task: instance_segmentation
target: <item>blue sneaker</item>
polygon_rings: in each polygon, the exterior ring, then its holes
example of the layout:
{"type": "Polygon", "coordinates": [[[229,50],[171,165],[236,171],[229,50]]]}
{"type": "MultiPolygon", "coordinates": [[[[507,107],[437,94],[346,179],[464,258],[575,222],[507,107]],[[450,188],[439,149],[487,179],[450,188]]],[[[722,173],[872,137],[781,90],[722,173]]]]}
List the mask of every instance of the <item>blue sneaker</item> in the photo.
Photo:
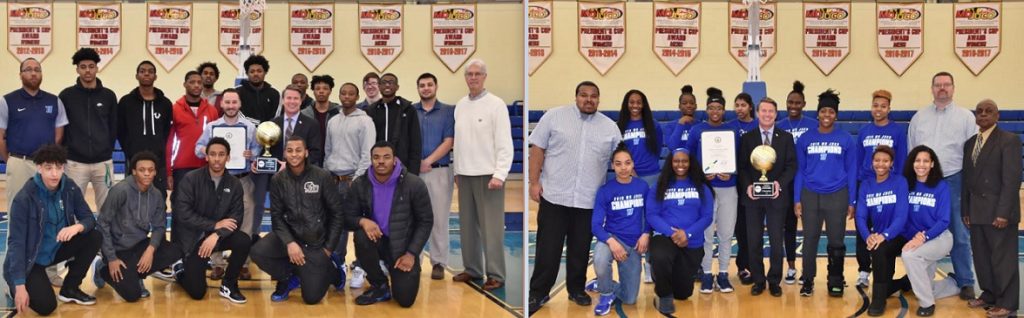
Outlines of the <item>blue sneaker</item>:
{"type": "Polygon", "coordinates": [[[93,265],[93,269],[94,273],[93,278],[94,283],[97,288],[102,288],[105,286],[105,282],[102,278],[100,272],[107,269],[101,258],[97,257],[94,261],[93,265]]]}
{"type": "Polygon", "coordinates": [[[140,298],[147,298],[151,297],[151,295],[150,291],[146,288],[144,284],[144,280],[140,279],[139,282],[139,284],[141,289],[140,298]]]}
{"type": "Polygon", "coordinates": [[[709,294],[713,292],[714,288],[714,275],[709,273],[701,273],[700,278],[701,282],[700,293],[705,294],[709,294]]]}
{"type": "Polygon", "coordinates": [[[595,306],[594,313],[595,315],[600,316],[608,315],[610,313],[612,305],[616,298],[613,294],[601,294],[598,301],[597,305],[595,306]]]}
{"type": "Polygon", "coordinates": [[[380,302],[387,301],[391,299],[391,295],[389,286],[385,284],[385,285],[375,288],[369,290],[365,292],[356,298],[355,301],[357,305],[369,305],[380,302]]]}
{"type": "Polygon", "coordinates": [[[597,279],[593,279],[589,281],[588,281],[585,286],[585,291],[588,292],[596,292],[597,290],[597,279]]]}
{"type": "Polygon", "coordinates": [[[333,263],[339,272],[339,276],[340,280],[335,282],[334,286],[338,292],[344,290],[348,268],[343,259],[341,259],[340,255],[332,253],[331,258],[333,263]]]}
{"type": "Polygon", "coordinates": [[[728,293],[733,292],[733,288],[728,278],[728,274],[726,272],[722,272],[717,275],[716,280],[719,290],[724,293],[728,293]]]}
{"type": "Polygon", "coordinates": [[[287,281],[278,281],[274,292],[272,293],[271,298],[272,302],[281,302],[287,300],[291,291],[299,287],[299,280],[296,275],[292,275],[287,281]]]}

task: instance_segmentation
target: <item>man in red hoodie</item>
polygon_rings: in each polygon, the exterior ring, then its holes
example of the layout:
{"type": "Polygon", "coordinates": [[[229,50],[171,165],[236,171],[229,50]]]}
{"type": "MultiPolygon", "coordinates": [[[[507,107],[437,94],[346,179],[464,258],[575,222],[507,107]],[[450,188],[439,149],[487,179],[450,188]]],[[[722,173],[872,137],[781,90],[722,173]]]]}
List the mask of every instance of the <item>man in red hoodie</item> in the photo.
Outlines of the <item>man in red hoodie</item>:
{"type": "MultiPolygon", "coordinates": [[[[186,73],[184,81],[184,87],[186,94],[175,102],[172,108],[172,124],[166,147],[168,179],[169,190],[174,190],[174,180],[179,180],[188,172],[203,166],[205,161],[197,157],[194,150],[197,141],[201,136],[204,126],[209,122],[216,120],[221,116],[215,106],[209,104],[207,100],[200,96],[203,89],[201,73],[193,70],[186,73]]],[[[171,192],[172,203],[175,198],[175,193],[171,192]]]]}

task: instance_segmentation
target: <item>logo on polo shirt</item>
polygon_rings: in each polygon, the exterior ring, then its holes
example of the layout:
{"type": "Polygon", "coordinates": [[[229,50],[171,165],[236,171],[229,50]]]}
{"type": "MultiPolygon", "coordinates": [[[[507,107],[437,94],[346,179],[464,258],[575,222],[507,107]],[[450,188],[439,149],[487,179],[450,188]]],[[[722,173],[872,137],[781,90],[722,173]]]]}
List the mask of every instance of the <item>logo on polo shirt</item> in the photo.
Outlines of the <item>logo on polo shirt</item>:
{"type": "Polygon", "coordinates": [[[304,184],[304,192],[307,194],[312,194],[319,193],[319,185],[318,185],[311,181],[309,181],[304,184]]]}
{"type": "Polygon", "coordinates": [[[20,112],[24,111],[26,108],[18,108],[17,111],[20,112]]]}
{"type": "Polygon", "coordinates": [[[45,108],[45,112],[48,114],[52,114],[53,112],[53,105],[46,105],[45,108]]]}

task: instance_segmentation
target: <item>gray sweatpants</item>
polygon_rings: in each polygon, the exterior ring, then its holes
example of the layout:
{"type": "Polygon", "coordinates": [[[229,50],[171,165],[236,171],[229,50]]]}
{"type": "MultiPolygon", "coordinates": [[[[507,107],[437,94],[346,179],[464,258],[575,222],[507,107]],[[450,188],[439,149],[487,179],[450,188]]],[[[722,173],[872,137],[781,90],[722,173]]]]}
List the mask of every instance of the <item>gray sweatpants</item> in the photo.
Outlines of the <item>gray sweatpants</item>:
{"type": "Polygon", "coordinates": [[[736,187],[714,187],[715,198],[714,202],[713,225],[708,227],[704,233],[704,255],[702,260],[701,267],[705,273],[712,273],[711,267],[713,255],[713,244],[712,237],[717,231],[717,236],[719,240],[718,254],[719,264],[719,272],[728,272],[732,249],[732,238],[735,231],[735,226],[737,219],[737,215],[738,193],[736,187]]]}
{"type": "Polygon", "coordinates": [[[486,257],[486,273],[488,278],[504,281],[506,276],[503,242],[505,226],[504,211],[504,188],[493,190],[486,188],[492,176],[467,176],[459,175],[458,179],[459,193],[459,205],[460,237],[462,248],[462,255],[465,271],[473,277],[484,277],[484,257],[486,257]]]}
{"type": "Polygon", "coordinates": [[[449,234],[449,219],[451,211],[452,196],[453,190],[453,169],[446,167],[440,167],[434,168],[429,172],[419,174],[426,185],[430,198],[434,217],[429,242],[429,255],[432,265],[448,265],[448,260],[450,243],[449,234]]]}
{"type": "Polygon", "coordinates": [[[957,295],[959,291],[955,279],[948,277],[938,280],[933,280],[935,275],[937,262],[949,254],[953,244],[952,234],[947,230],[934,239],[926,242],[914,250],[902,252],[903,262],[914,293],[921,307],[928,307],[934,305],[936,299],[957,295]]]}

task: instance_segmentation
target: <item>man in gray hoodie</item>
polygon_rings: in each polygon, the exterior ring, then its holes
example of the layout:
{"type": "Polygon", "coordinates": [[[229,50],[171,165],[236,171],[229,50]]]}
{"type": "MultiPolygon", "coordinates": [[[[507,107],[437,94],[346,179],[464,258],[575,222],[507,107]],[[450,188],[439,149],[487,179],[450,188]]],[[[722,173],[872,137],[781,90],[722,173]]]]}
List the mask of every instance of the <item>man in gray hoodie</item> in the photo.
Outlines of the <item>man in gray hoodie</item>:
{"type": "Polygon", "coordinates": [[[133,173],[112,187],[99,213],[98,228],[103,237],[101,248],[103,263],[96,271],[126,302],[134,302],[149,295],[142,283],[146,276],[160,269],[168,267],[182,257],[181,249],[175,247],[165,239],[166,223],[166,208],[164,195],[152,185],[157,173],[156,165],[158,158],[152,152],[142,151],[132,157],[130,164],[133,173]]]}
{"type": "MultiPolygon", "coordinates": [[[[339,90],[339,98],[341,102],[341,112],[334,116],[328,121],[326,131],[324,168],[332,173],[338,180],[338,190],[344,198],[354,179],[365,174],[370,165],[370,151],[376,139],[376,131],[373,121],[363,110],[356,107],[356,103],[359,97],[358,87],[352,83],[344,83],[339,90]]],[[[343,231],[337,247],[335,248],[333,257],[339,265],[343,265],[347,253],[348,231],[343,231]]],[[[352,270],[351,288],[362,288],[364,281],[365,271],[354,263],[352,270]]],[[[342,283],[346,279],[343,274],[342,283]]]]}

